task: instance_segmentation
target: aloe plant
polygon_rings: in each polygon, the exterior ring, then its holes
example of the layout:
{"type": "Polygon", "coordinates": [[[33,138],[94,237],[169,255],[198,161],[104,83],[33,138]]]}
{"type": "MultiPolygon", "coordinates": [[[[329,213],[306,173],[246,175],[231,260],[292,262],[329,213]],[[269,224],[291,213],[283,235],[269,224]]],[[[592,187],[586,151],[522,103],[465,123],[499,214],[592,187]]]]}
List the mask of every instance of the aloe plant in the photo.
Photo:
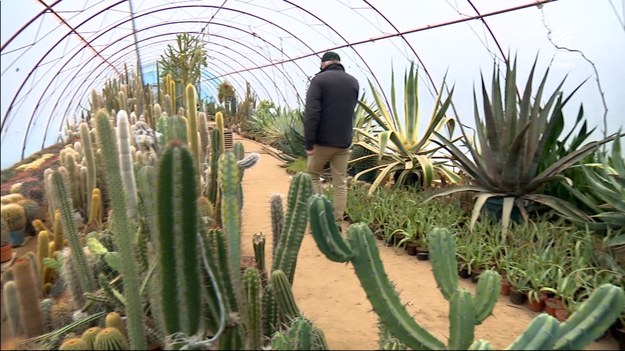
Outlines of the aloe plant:
{"type": "Polygon", "coordinates": [[[402,185],[409,173],[417,175],[425,186],[430,186],[436,177],[446,179],[454,183],[459,181],[459,176],[447,167],[448,160],[435,154],[441,147],[432,144],[435,133],[446,127],[453,132],[454,124],[454,119],[444,116],[451,102],[453,91],[442,101],[442,93],[444,89],[440,89],[427,127],[423,135],[419,135],[420,116],[418,90],[418,74],[413,62],[404,77],[404,108],[402,121],[396,105],[396,96],[393,72],[392,77],[391,106],[387,106],[373,84],[369,82],[377,108],[376,111],[361,100],[358,105],[380,126],[381,132],[371,132],[363,128],[357,128],[356,131],[363,136],[364,140],[355,144],[364,147],[378,155],[379,165],[358,173],[355,177],[357,179],[366,173],[381,170],[370,189],[370,194],[391,174],[399,172],[398,183],[402,185]]]}
{"type": "Polygon", "coordinates": [[[561,214],[581,220],[591,221],[590,217],[566,201],[539,192],[542,186],[551,181],[565,179],[562,173],[601,145],[613,139],[613,136],[597,141],[587,143],[556,160],[539,173],[539,165],[544,155],[545,145],[556,132],[562,116],[562,109],[575,92],[564,98],[561,90],[564,80],[560,82],[544,103],[543,98],[549,70],[546,71],[534,96],[533,81],[536,65],[536,60],[532,67],[522,95],[517,94],[517,66],[516,60],[507,62],[505,80],[502,84],[496,65],[493,70],[491,94],[487,91],[485,79],[481,78],[482,103],[483,113],[479,112],[477,95],[474,90],[474,110],[476,129],[476,137],[474,143],[461,123],[460,128],[464,137],[464,145],[469,151],[472,159],[463,153],[453,141],[435,131],[440,143],[452,154],[462,170],[474,178],[475,184],[465,185],[447,188],[433,193],[427,200],[457,192],[470,191],[478,193],[470,223],[470,229],[474,225],[484,204],[489,198],[500,197],[504,199],[501,221],[503,228],[508,228],[513,207],[519,208],[524,219],[528,217],[525,202],[536,202],[551,207],[561,214]]]}

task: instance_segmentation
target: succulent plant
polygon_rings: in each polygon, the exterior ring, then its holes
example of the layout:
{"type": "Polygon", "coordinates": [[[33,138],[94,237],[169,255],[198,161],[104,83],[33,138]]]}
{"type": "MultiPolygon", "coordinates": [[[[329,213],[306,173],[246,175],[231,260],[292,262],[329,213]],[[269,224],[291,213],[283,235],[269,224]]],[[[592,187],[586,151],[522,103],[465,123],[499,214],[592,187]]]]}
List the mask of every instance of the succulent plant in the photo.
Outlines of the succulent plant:
{"type": "Polygon", "coordinates": [[[20,230],[24,228],[26,224],[26,217],[25,213],[24,208],[16,203],[11,203],[2,205],[0,209],[2,218],[6,221],[9,231],[13,231],[20,230]]]}
{"type": "MultiPolygon", "coordinates": [[[[331,202],[323,195],[312,195],[309,206],[313,236],[321,252],[334,262],[351,262],[366,294],[384,326],[410,349],[490,349],[490,345],[483,340],[473,341],[475,326],[479,324],[491,313],[499,293],[499,274],[493,271],[484,272],[478,282],[475,298],[466,290],[458,287],[458,281],[454,239],[448,230],[438,228],[428,234],[428,241],[435,279],[443,296],[450,301],[450,328],[448,345],[437,339],[414,320],[402,304],[386,274],[372,233],[367,224],[361,223],[352,224],[348,230],[348,242],[344,239],[333,224],[331,202]]],[[[535,318],[521,335],[507,349],[581,349],[605,332],[625,306],[625,292],[619,287],[609,284],[604,284],[596,289],[593,293],[567,321],[561,324],[555,318],[544,313],[535,318]]]]}

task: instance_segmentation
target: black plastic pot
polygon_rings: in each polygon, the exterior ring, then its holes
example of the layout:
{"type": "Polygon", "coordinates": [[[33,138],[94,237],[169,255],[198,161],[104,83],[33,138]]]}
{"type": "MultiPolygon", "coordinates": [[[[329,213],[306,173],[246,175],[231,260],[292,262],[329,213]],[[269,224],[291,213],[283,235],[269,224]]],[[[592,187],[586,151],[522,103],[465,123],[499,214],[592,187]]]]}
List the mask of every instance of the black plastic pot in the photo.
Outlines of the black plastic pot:
{"type": "Polygon", "coordinates": [[[523,305],[527,299],[527,295],[518,291],[514,289],[511,289],[510,292],[509,298],[510,302],[516,305],[523,305]]]}
{"type": "Polygon", "coordinates": [[[460,277],[464,279],[469,279],[471,276],[467,267],[463,267],[465,268],[459,268],[458,272],[459,276],[460,277]]]}
{"type": "MultiPolygon", "coordinates": [[[[497,220],[500,221],[502,217],[503,201],[503,197],[491,197],[487,199],[484,207],[487,211],[494,215],[497,220]]],[[[516,205],[514,205],[511,214],[510,219],[513,221],[518,223],[521,222],[522,218],[520,210],[516,205]]]]}
{"type": "Polygon", "coordinates": [[[417,260],[422,261],[426,261],[430,259],[430,253],[427,251],[417,251],[417,260]]]}

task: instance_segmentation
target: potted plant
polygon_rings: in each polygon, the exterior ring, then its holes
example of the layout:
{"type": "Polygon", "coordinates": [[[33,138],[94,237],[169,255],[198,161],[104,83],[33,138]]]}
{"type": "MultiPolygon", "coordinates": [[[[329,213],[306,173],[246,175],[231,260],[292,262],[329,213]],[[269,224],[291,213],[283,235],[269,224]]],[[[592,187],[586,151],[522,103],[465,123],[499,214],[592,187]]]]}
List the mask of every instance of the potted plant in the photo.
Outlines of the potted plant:
{"type": "Polygon", "coordinates": [[[511,285],[509,299],[513,304],[520,305],[524,304],[526,300],[527,296],[527,292],[529,289],[529,281],[527,277],[526,272],[521,268],[516,265],[509,265],[507,272],[507,278],[511,285]]]}
{"type": "Polygon", "coordinates": [[[625,349],[625,311],[624,311],[610,328],[610,331],[615,340],[618,342],[620,351],[625,349]]]}
{"type": "Polygon", "coordinates": [[[516,207],[525,220],[528,216],[525,203],[537,203],[548,206],[563,215],[583,221],[593,221],[590,217],[568,202],[558,198],[540,193],[541,187],[549,181],[565,179],[562,173],[601,145],[612,140],[614,136],[585,144],[547,165],[543,171],[539,172],[538,167],[544,154],[545,145],[556,142],[560,130],[559,126],[564,123],[562,109],[569,100],[572,94],[564,98],[560,90],[564,82],[561,82],[545,102],[542,95],[549,71],[545,72],[535,97],[533,94],[532,82],[536,65],[536,60],[532,67],[525,87],[521,94],[517,94],[517,75],[516,60],[507,62],[505,79],[502,84],[496,65],[493,69],[492,90],[490,97],[487,88],[487,84],[482,77],[483,115],[479,111],[477,94],[474,94],[475,114],[475,138],[470,137],[462,123],[458,124],[463,135],[463,146],[470,151],[470,157],[449,139],[436,133],[440,142],[452,155],[463,171],[473,177],[474,184],[451,187],[442,189],[429,196],[426,200],[459,192],[469,191],[477,193],[470,224],[471,230],[479,217],[483,206],[488,202],[497,199],[501,202],[501,224],[504,229],[509,228],[512,211],[516,207]]]}
{"type": "Polygon", "coordinates": [[[1,224],[1,236],[0,240],[1,248],[0,258],[0,262],[5,262],[11,260],[12,256],[12,245],[9,239],[9,230],[7,222],[2,217],[1,224]]]}

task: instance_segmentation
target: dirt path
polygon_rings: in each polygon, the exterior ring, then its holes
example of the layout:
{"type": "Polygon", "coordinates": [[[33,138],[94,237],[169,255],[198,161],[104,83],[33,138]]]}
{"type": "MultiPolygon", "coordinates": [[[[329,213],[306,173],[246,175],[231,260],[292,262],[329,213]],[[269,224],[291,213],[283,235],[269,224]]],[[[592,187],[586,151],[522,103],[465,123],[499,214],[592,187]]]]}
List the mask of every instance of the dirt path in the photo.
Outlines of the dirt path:
{"type": "MultiPolygon", "coordinates": [[[[319,252],[311,235],[306,235],[300,250],[294,284],[294,291],[297,303],[304,314],[315,322],[325,333],[331,349],[353,350],[360,349],[378,349],[377,319],[350,265],[331,262],[319,252]]],[[[402,252],[384,246],[379,248],[387,273],[400,292],[402,301],[420,324],[440,339],[446,341],[448,334],[448,303],[439,292],[433,277],[430,263],[418,261],[402,252]]],[[[259,163],[247,171],[243,180],[244,195],[242,248],[244,255],[253,255],[251,238],[254,233],[263,232],[267,239],[267,257],[271,251],[271,229],[269,199],[273,193],[283,193],[285,202],[291,177],[280,167],[281,161],[264,152],[260,144],[235,135],[235,141],[240,141],[244,144],[246,152],[257,152],[261,154],[259,163]]],[[[506,297],[500,297],[492,316],[476,329],[476,338],[488,339],[494,348],[503,348],[517,337],[536,314],[523,307],[517,307],[509,303],[506,297]]],[[[610,339],[593,344],[587,349],[606,350],[618,350],[618,345],[610,339]]],[[[474,284],[461,279],[461,285],[474,291],[474,284]]]]}

